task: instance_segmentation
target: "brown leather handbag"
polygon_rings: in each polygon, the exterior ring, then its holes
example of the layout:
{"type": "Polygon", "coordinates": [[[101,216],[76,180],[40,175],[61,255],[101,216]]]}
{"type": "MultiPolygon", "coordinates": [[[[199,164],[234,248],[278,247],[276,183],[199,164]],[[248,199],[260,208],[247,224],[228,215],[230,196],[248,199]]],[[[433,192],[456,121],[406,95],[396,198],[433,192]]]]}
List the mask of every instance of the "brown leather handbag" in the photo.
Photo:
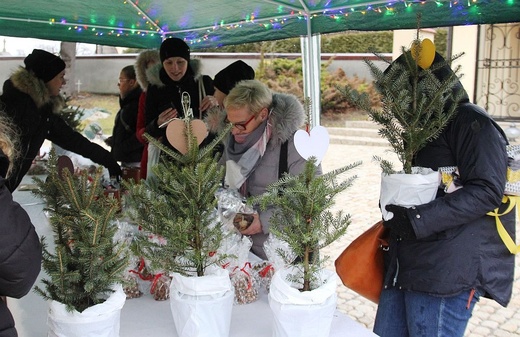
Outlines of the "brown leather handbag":
{"type": "Polygon", "coordinates": [[[384,265],[383,260],[383,250],[388,247],[387,239],[387,231],[383,226],[383,222],[379,221],[353,241],[341,254],[335,261],[336,271],[345,286],[362,296],[378,304],[383,284],[384,265]]]}

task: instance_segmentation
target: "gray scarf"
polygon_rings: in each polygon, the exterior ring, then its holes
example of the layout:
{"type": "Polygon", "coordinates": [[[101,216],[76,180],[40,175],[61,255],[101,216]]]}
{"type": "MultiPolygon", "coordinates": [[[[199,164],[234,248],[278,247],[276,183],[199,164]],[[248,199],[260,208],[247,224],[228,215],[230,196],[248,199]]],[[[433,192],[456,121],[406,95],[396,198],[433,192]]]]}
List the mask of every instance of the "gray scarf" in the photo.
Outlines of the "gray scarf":
{"type": "Polygon", "coordinates": [[[248,178],[255,168],[265,152],[271,133],[272,128],[270,123],[268,123],[269,119],[267,119],[247,137],[245,143],[237,143],[232,135],[230,135],[226,148],[226,171],[225,184],[230,188],[238,190],[248,178]]]}

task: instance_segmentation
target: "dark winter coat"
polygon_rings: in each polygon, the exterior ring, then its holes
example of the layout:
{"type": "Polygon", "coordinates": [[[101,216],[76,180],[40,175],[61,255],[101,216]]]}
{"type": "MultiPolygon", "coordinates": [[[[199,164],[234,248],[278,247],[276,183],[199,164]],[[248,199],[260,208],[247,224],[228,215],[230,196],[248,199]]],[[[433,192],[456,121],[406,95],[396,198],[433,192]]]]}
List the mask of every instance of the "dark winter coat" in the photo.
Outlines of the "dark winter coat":
{"type": "Polygon", "coordinates": [[[136,162],[140,162],[144,145],[137,139],[136,132],[137,119],[139,99],[142,91],[140,87],[136,87],[123,99],[119,98],[120,109],[115,118],[112,136],[112,153],[115,159],[118,161],[129,163],[136,162]]]}
{"type": "MultiPolygon", "coordinates": [[[[142,136],[146,131],[146,118],[145,114],[146,106],[146,93],[150,84],[161,85],[159,74],[162,64],[158,63],[148,68],[147,67],[148,62],[154,58],[151,54],[147,53],[148,54],[140,54],[136,61],[135,67],[137,80],[141,87],[142,91],[139,101],[138,113],[136,131],[136,138],[144,145],[141,160],[140,175],[141,179],[146,179],[147,175],[148,149],[148,141],[142,136]]],[[[156,52],[158,56],[158,51],[156,51],[156,52]]]]}
{"type": "MultiPolygon", "coordinates": [[[[6,185],[6,180],[0,176],[0,296],[6,296],[14,298],[21,298],[29,292],[39,274],[41,266],[42,252],[38,236],[32,223],[29,217],[23,208],[17,203],[13,201],[11,194],[6,185]]],[[[0,337],[15,337],[17,334],[14,325],[14,320],[5,303],[0,298],[0,337]]],[[[0,156],[4,155],[0,150],[0,156]]]]}
{"type": "MultiPolygon", "coordinates": [[[[206,95],[213,95],[214,89],[212,81],[209,76],[200,74],[200,60],[196,59],[192,59],[189,64],[186,74],[180,81],[176,82],[170,79],[162,66],[159,73],[161,85],[150,84],[147,91],[145,117],[146,115],[146,132],[156,138],[165,136],[165,128],[159,128],[157,124],[157,117],[165,110],[171,107],[175,107],[178,112],[178,118],[183,118],[184,114],[183,107],[181,103],[181,96],[183,92],[188,92],[191,98],[191,106],[194,118],[202,118],[199,113],[199,106],[202,99],[199,94],[199,81],[203,81],[206,95]]],[[[162,142],[168,146],[166,139],[162,142]]]]}
{"type": "Polygon", "coordinates": [[[56,114],[65,106],[62,96],[51,97],[43,81],[39,79],[22,67],[19,67],[10,78],[4,82],[2,95],[0,97],[0,106],[12,120],[20,133],[20,143],[21,155],[19,160],[14,165],[14,169],[6,184],[10,191],[14,191],[31,166],[32,162],[37,155],[45,139],[49,140],[63,148],[81,155],[107,168],[111,175],[121,175],[121,169],[110,153],[102,147],[90,141],[68,126],[64,120],[56,114]]]}
{"type": "MultiPolygon", "coordinates": [[[[438,138],[432,141],[418,153],[413,166],[427,167],[434,170],[446,166],[458,166],[463,188],[449,194],[439,189],[436,199],[431,202],[409,209],[408,214],[417,237],[416,240],[391,241],[387,257],[385,287],[394,285],[402,289],[449,296],[475,288],[488,297],[492,298],[505,307],[511,298],[514,269],[514,255],[510,254],[498,234],[495,223],[495,218],[485,214],[501,205],[506,179],[507,162],[506,141],[486,112],[477,106],[469,103],[467,93],[458,108],[458,113],[438,138]]],[[[515,237],[515,210],[500,218],[511,236],[515,237]]],[[[446,78],[453,71],[446,65],[437,77],[441,79],[446,78]]],[[[464,90],[459,81],[458,89],[464,90]]]]}

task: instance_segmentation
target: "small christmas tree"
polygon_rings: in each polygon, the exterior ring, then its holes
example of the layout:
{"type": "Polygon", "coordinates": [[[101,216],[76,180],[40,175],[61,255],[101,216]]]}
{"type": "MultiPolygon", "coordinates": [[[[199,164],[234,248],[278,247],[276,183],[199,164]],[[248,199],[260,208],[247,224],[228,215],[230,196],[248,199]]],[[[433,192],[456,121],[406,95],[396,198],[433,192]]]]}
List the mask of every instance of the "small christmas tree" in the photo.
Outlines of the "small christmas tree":
{"type": "Polygon", "coordinates": [[[301,291],[309,291],[315,289],[318,285],[319,270],[323,269],[325,260],[320,258],[319,250],[335,241],[345,233],[350,223],[350,215],[345,215],[340,211],[335,215],[328,209],[334,205],[334,197],[351,186],[356,176],[351,177],[341,182],[337,182],[338,175],[360,165],[361,161],[317,176],[316,158],[312,157],[306,163],[304,171],[298,175],[286,175],[278,181],[270,185],[264,194],[251,200],[252,203],[258,203],[262,209],[272,206],[276,208],[271,218],[270,233],[279,239],[286,242],[297,257],[295,264],[298,270],[297,274],[289,276],[289,281],[298,284],[303,280],[301,291]]]}
{"type": "Polygon", "coordinates": [[[49,249],[45,238],[42,238],[43,252],[43,267],[49,278],[41,280],[46,288],[35,287],[35,291],[46,299],[54,300],[66,305],[68,310],[81,312],[87,308],[104,301],[107,295],[113,291],[111,286],[122,282],[124,271],[127,265],[126,246],[114,242],[114,236],[118,228],[115,219],[119,206],[116,200],[105,197],[100,183],[102,174],[101,167],[92,179],[83,171],[76,177],[67,168],[59,172],[55,152],[51,150],[48,163],[49,174],[46,180],[34,178],[39,190],[33,192],[47,203],[45,210],[49,213],[49,222],[54,233],[54,253],[49,249]]]}
{"type": "MultiPolygon", "coordinates": [[[[335,215],[329,210],[334,204],[334,198],[340,193],[349,188],[357,177],[353,176],[341,182],[337,182],[338,176],[355,167],[359,166],[361,162],[351,164],[322,175],[317,174],[318,165],[316,156],[310,156],[306,163],[303,171],[297,175],[284,174],[282,178],[268,186],[265,193],[249,200],[253,204],[258,204],[262,210],[274,206],[274,211],[270,219],[270,234],[287,243],[292,252],[287,253],[279,249],[277,252],[285,261],[290,262],[290,257],[286,254],[295,255],[297,260],[293,262],[297,270],[296,274],[288,274],[288,281],[297,284],[302,283],[301,291],[309,291],[319,287],[319,275],[324,266],[327,257],[320,258],[319,250],[335,241],[345,233],[350,223],[350,215],[345,215],[340,211],[335,215]]],[[[305,131],[299,129],[297,133],[306,133],[310,136],[309,127],[311,123],[311,101],[306,97],[304,104],[307,119],[305,131]]],[[[322,154],[328,145],[317,139],[318,147],[326,147],[313,149],[322,154]]],[[[295,147],[300,153],[300,148],[310,144],[300,144],[295,141],[295,147]]],[[[314,128],[323,128],[319,125],[314,128]]]]}
{"type": "Polygon", "coordinates": [[[150,260],[153,269],[179,273],[188,276],[203,276],[207,267],[219,264],[225,256],[216,255],[224,234],[216,213],[217,200],[214,194],[223,182],[224,168],[218,162],[218,157],[214,150],[228,132],[229,128],[225,130],[208,145],[200,148],[197,140],[193,133],[191,120],[188,118],[184,120],[185,129],[176,135],[186,138],[187,152],[182,154],[166,147],[153,138],[144,135],[151,142],[158,146],[167,158],[161,158],[161,162],[152,169],[155,177],[135,186],[128,185],[129,193],[126,200],[130,216],[142,229],[146,235],[136,238],[137,251],[150,260]],[[150,241],[149,235],[157,239],[150,241]]]}
{"type": "MultiPolygon", "coordinates": [[[[432,42],[427,39],[420,41],[418,31],[417,38],[413,42],[411,52],[402,47],[402,62],[393,62],[387,71],[382,71],[370,60],[365,60],[375,80],[377,89],[382,97],[382,109],[378,110],[372,107],[366,93],[361,95],[350,87],[338,88],[353,105],[368,112],[370,118],[381,126],[378,133],[387,139],[402,164],[405,173],[411,173],[413,160],[416,154],[429,142],[439,136],[444,128],[456,114],[457,105],[463,94],[463,90],[455,90],[459,77],[460,66],[444,80],[440,81],[435,75],[437,71],[462,55],[457,55],[450,60],[443,62],[438,62],[432,65],[435,55],[435,50],[432,42]]],[[[394,173],[391,163],[381,160],[381,166],[386,174],[394,173]]],[[[381,57],[382,61],[389,63],[381,57]]]]}

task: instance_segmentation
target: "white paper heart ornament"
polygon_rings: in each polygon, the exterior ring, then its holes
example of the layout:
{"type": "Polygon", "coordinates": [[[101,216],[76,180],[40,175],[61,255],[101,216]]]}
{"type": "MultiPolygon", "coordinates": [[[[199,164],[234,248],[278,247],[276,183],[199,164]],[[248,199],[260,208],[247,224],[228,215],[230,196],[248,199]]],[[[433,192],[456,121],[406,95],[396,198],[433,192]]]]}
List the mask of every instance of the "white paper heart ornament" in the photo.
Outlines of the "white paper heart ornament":
{"type": "MultiPolygon", "coordinates": [[[[175,119],[170,122],[166,128],[166,136],[169,143],[177,150],[182,154],[186,154],[188,151],[188,146],[185,135],[186,127],[185,121],[181,119],[175,119]]],[[[200,119],[195,119],[190,121],[192,129],[193,134],[197,140],[197,144],[200,145],[207,136],[208,132],[206,124],[200,119]]]]}
{"type": "Polygon", "coordinates": [[[307,160],[312,157],[316,157],[316,165],[320,164],[328,148],[329,144],[329,136],[328,132],[326,128],[322,126],[316,126],[311,129],[310,134],[303,130],[297,130],[294,136],[294,141],[295,147],[298,152],[303,158],[307,160]]]}

